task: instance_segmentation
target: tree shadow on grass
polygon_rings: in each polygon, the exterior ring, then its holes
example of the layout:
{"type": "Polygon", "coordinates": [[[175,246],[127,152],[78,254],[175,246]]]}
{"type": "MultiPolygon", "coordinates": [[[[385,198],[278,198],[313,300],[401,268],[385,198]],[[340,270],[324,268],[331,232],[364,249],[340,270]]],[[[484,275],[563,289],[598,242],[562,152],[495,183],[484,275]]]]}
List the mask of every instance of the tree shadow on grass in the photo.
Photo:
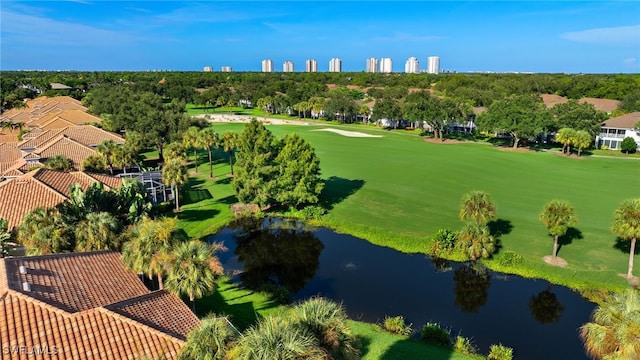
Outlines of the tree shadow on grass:
{"type": "Polygon", "coordinates": [[[237,203],[238,201],[235,195],[230,195],[223,198],[216,200],[216,203],[224,204],[229,205],[237,203]]]}
{"type": "Polygon", "coordinates": [[[352,180],[336,176],[332,176],[325,180],[325,184],[322,192],[320,195],[320,204],[324,209],[330,210],[337,204],[343,201],[351,195],[358,191],[365,183],[365,181],[360,179],[352,180]]]}
{"type": "Polygon", "coordinates": [[[218,181],[217,179],[216,184],[230,184],[232,180],[232,177],[229,177],[225,175],[219,175],[218,177],[218,181]]]}
{"type": "Polygon", "coordinates": [[[451,359],[454,354],[452,349],[428,344],[416,339],[410,339],[399,340],[392,345],[384,352],[380,358],[382,360],[393,360],[416,359],[444,360],[451,359]]]}
{"type": "MultiPolygon", "coordinates": [[[[631,249],[631,240],[625,240],[619,237],[617,237],[615,243],[613,247],[618,250],[619,250],[624,253],[629,254],[631,249]]],[[[640,247],[636,241],[636,246],[635,248],[634,255],[636,255],[640,253],[640,247]]]]}
{"type": "Polygon", "coordinates": [[[558,254],[564,245],[569,245],[575,240],[583,239],[583,237],[582,232],[578,229],[573,227],[569,227],[564,235],[558,238],[558,254]]]}
{"type": "Polygon", "coordinates": [[[190,209],[186,210],[182,210],[178,215],[178,219],[189,222],[196,222],[208,220],[212,218],[220,213],[220,211],[216,209],[190,209]]]}
{"type": "Polygon", "coordinates": [[[494,237],[496,246],[497,250],[498,249],[502,248],[500,239],[502,235],[508,234],[512,231],[513,227],[510,220],[502,219],[497,219],[489,222],[487,225],[489,229],[490,234],[494,237]]]}
{"type": "Polygon", "coordinates": [[[252,325],[256,324],[261,317],[257,311],[279,306],[274,302],[270,302],[268,305],[261,308],[255,308],[254,304],[250,301],[234,304],[229,304],[217,291],[212,294],[204,297],[196,301],[196,313],[200,318],[209,314],[214,313],[218,315],[228,316],[233,325],[237,327],[239,331],[243,331],[252,325]]]}

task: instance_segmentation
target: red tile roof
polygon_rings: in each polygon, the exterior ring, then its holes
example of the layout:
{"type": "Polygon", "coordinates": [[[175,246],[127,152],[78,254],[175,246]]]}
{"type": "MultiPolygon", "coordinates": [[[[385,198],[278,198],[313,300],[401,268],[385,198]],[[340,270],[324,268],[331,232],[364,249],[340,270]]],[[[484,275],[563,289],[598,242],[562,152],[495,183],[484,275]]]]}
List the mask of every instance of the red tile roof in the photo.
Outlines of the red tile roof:
{"type": "Polygon", "coordinates": [[[68,173],[51,170],[40,168],[20,177],[0,182],[0,217],[8,220],[9,230],[20,224],[25,215],[38,207],[53,207],[68,198],[70,186],[78,182],[84,190],[94,182],[100,181],[109,189],[117,188],[121,185],[122,179],[100,174],[91,174],[79,172],[68,173]]]}
{"type": "Polygon", "coordinates": [[[150,293],[136,275],[125,269],[118,252],[104,252],[77,253],[0,259],[0,342],[3,347],[2,358],[19,359],[30,359],[29,351],[38,350],[43,352],[38,359],[102,359],[109,360],[150,358],[176,359],[180,348],[185,344],[183,334],[198,326],[199,322],[184,303],[176,297],[162,291],[150,293]],[[31,283],[29,292],[25,290],[23,282],[31,283]],[[183,319],[181,323],[163,323],[163,321],[177,321],[183,319]],[[26,274],[21,273],[20,266],[26,266],[26,274]],[[175,333],[166,333],[164,329],[175,333]]]}
{"type": "Polygon", "coordinates": [[[82,167],[82,162],[91,155],[96,155],[96,151],[89,147],[79,143],[63,135],[58,135],[33,152],[38,155],[43,159],[43,163],[48,158],[61,155],[71,159],[73,166],[76,170],[80,170],[82,167]]]}
{"type": "Polygon", "coordinates": [[[183,301],[162,289],[151,293],[106,306],[106,308],[127,317],[163,332],[179,338],[185,339],[189,332],[199,325],[199,320],[191,311],[187,312],[176,312],[170,310],[184,305],[183,301]]]}
{"type": "Polygon", "coordinates": [[[607,99],[591,98],[583,98],[578,101],[581,103],[588,103],[593,105],[598,110],[610,113],[618,108],[620,101],[616,100],[607,99]]]}

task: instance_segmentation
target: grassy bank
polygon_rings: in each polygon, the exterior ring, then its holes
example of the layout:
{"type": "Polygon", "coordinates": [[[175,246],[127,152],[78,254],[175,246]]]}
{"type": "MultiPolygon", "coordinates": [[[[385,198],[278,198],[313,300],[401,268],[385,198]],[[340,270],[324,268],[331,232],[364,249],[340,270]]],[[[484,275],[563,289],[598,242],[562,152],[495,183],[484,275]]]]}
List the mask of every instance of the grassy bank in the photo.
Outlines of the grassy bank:
{"type": "MultiPolygon", "coordinates": [[[[383,332],[374,325],[355,321],[348,322],[355,336],[360,340],[362,360],[399,359],[470,360],[477,358],[454,352],[450,349],[434,346],[406,337],[383,332]]],[[[213,312],[229,316],[234,325],[241,331],[254,324],[259,318],[279,311],[279,306],[270,300],[267,295],[245,289],[231,282],[226,277],[219,281],[217,291],[213,294],[197,301],[196,306],[197,313],[201,317],[213,312]]]]}

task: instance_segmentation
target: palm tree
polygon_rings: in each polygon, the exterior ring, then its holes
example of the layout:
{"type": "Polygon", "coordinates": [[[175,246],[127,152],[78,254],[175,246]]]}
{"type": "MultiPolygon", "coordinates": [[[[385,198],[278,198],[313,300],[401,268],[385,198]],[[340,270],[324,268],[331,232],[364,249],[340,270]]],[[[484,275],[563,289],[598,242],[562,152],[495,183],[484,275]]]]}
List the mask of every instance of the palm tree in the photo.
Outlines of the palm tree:
{"type": "Polygon", "coordinates": [[[221,142],[224,151],[228,153],[229,157],[230,167],[232,176],[234,175],[233,168],[233,150],[237,147],[238,139],[238,134],[234,132],[226,132],[222,135],[221,142]]]}
{"type": "Polygon", "coordinates": [[[231,344],[237,338],[239,333],[232,326],[227,317],[220,317],[211,315],[201,320],[200,326],[189,333],[185,343],[178,355],[178,360],[189,360],[193,359],[206,360],[224,360],[231,344]]]}
{"type": "Polygon", "coordinates": [[[293,318],[311,332],[318,341],[320,346],[329,354],[331,359],[359,359],[359,351],[356,343],[356,339],[347,323],[348,317],[343,306],[332,301],[322,298],[313,298],[298,305],[293,308],[293,318]]]}
{"type": "Polygon", "coordinates": [[[213,178],[212,149],[214,147],[219,143],[219,139],[218,135],[213,128],[209,127],[200,130],[200,143],[208,153],[210,169],[210,178],[213,178]]]}
{"type": "Polygon", "coordinates": [[[636,241],[639,236],[640,238],[640,198],[629,199],[622,202],[614,214],[614,220],[611,231],[623,240],[631,240],[629,260],[627,278],[632,278],[633,262],[634,258],[636,241]]]}
{"type": "Polygon", "coordinates": [[[166,288],[178,295],[188,295],[192,305],[192,309],[195,313],[195,299],[201,297],[215,289],[215,277],[223,272],[219,260],[213,255],[219,247],[202,242],[198,240],[192,240],[181,244],[175,248],[173,253],[174,259],[169,272],[166,283],[166,288]]]}
{"type": "Polygon", "coordinates": [[[461,247],[463,251],[471,260],[475,260],[479,258],[490,258],[496,250],[496,246],[494,237],[490,233],[488,226],[483,224],[479,224],[468,222],[458,236],[458,246],[461,247]]]}
{"type": "Polygon", "coordinates": [[[597,359],[640,359],[640,295],[636,289],[628,289],[624,292],[615,294],[597,307],[592,314],[592,322],[585,323],[580,329],[580,335],[584,343],[587,353],[597,359]]]}
{"type": "Polygon", "coordinates": [[[172,158],[163,165],[162,170],[162,182],[166,185],[173,187],[175,196],[176,211],[180,211],[179,198],[179,186],[185,184],[188,180],[188,176],[186,168],[183,164],[183,159],[179,158],[172,158]]]}
{"type": "Polygon", "coordinates": [[[183,145],[188,148],[193,148],[194,168],[194,172],[198,174],[197,150],[199,148],[202,146],[200,142],[200,130],[197,126],[192,126],[187,129],[187,131],[183,134],[182,139],[183,145]]]}
{"type": "Polygon", "coordinates": [[[87,214],[85,219],[79,222],[75,228],[75,238],[76,240],[75,251],[119,250],[117,233],[120,225],[117,219],[111,214],[107,212],[92,212],[87,214]]]}
{"type": "Polygon", "coordinates": [[[72,160],[62,155],[56,155],[49,158],[45,161],[45,167],[49,169],[66,172],[73,171],[73,164],[72,160]]]}
{"type": "Polygon", "coordinates": [[[459,216],[462,221],[470,221],[479,225],[483,225],[496,218],[496,209],[494,201],[488,193],[481,191],[472,191],[463,197],[463,202],[459,216]]]}
{"type": "Polygon", "coordinates": [[[261,320],[258,325],[253,327],[246,331],[244,336],[240,338],[237,345],[234,349],[234,358],[240,360],[269,359],[294,359],[315,360],[328,359],[323,350],[319,347],[317,341],[309,330],[284,316],[276,316],[272,315],[261,320]]]}
{"type": "Polygon", "coordinates": [[[113,167],[114,161],[118,151],[118,145],[112,140],[105,140],[96,147],[96,151],[104,158],[111,175],[113,175],[113,167]]]}
{"type": "Polygon", "coordinates": [[[146,273],[151,280],[154,274],[158,276],[158,283],[162,284],[162,276],[165,271],[158,271],[160,262],[157,258],[152,265],[154,255],[161,253],[168,253],[177,241],[176,231],[177,229],[177,218],[165,218],[158,220],[153,220],[147,217],[143,217],[139,222],[129,229],[125,235],[128,241],[123,245],[122,258],[126,267],[139,273],[146,273]]]}
{"type": "Polygon", "coordinates": [[[26,247],[27,255],[41,255],[45,254],[58,253],[69,250],[71,245],[68,226],[63,221],[60,215],[55,208],[44,208],[40,207],[27,214],[18,228],[17,240],[26,247]]]}
{"type": "Polygon", "coordinates": [[[557,257],[558,243],[558,238],[566,233],[569,227],[577,225],[577,218],[573,206],[569,203],[563,200],[553,200],[544,206],[542,213],[539,216],[540,221],[545,224],[549,233],[554,237],[553,258],[557,257]]]}
{"type": "Polygon", "coordinates": [[[8,230],[8,222],[5,218],[0,218],[0,258],[3,258],[8,255],[8,252],[6,247],[6,243],[10,240],[11,236],[11,234],[8,230]]]}
{"type": "Polygon", "coordinates": [[[563,145],[562,149],[563,155],[564,153],[571,154],[571,146],[574,141],[576,135],[576,131],[571,128],[561,128],[556,135],[555,140],[563,145]]]}

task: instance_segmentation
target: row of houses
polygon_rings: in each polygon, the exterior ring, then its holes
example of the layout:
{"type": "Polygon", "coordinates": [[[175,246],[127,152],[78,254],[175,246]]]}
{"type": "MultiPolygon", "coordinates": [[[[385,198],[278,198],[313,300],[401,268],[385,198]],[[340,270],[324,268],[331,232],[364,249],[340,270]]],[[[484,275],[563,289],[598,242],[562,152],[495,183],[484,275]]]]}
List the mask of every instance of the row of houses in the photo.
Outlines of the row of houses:
{"type": "MultiPolygon", "coordinates": [[[[188,333],[199,325],[200,321],[178,297],[163,290],[149,291],[137,275],[125,268],[119,253],[108,251],[22,257],[9,257],[0,259],[0,329],[1,359],[135,359],[148,358],[177,359],[177,354],[184,344],[188,333]]],[[[102,182],[107,190],[121,186],[122,178],[80,171],[82,162],[89,156],[96,155],[96,146],[106,139],[119,144],[125,143],[122,137],[91,125],[100,122],[99,118],[86,113],[86,109],[76,100],[67,97],[41,98],[27,101],[25,109],[13,109],[0,116],[2,123],[18,124],[0,129],[0,218],[7,218],[10,231],[19,224],[27,213],[38,207],[53,207],[69,198],[71,185],[78,184],[84,191],[95,182],[102,182]],[[76,172],[61,172],[41,167],[47,159],[57,154],[71,159],[76,172]]],[[[165,188],[158,180],[158,173],[131,175],[154,187],[154,198],[167,201],[165,188]]]]}

